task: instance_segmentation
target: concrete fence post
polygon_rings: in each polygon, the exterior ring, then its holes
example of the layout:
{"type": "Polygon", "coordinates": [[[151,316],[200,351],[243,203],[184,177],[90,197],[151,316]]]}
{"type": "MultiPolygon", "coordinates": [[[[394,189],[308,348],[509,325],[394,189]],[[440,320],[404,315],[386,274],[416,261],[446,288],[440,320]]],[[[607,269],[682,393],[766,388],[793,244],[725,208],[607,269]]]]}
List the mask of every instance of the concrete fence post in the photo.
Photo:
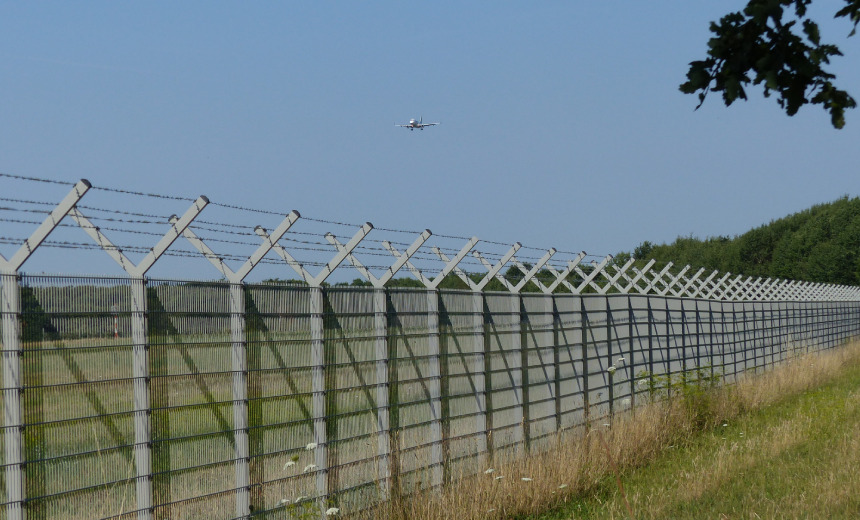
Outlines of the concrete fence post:
{"type": "Polygon", "coordinates": [[[19,279],[17,273],[0,273],[0,313],[2,313],[3,377],[4,433],[4,454],[6,497],[7,502],[6,517],[10,520],[24,520],[24,502],[26,498],[24,472],[23,427],[23,419],[21,394],[23,390],[22,369],[22,354],[20,319],[21,308],[19,279]]]}

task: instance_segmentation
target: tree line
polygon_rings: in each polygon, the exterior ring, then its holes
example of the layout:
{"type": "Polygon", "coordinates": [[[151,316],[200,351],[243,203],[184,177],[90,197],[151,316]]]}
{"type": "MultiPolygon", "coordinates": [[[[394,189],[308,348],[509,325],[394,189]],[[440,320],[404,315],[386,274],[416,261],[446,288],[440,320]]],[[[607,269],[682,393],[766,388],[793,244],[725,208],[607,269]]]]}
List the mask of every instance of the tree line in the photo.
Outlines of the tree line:
{"type": "Polygon", "coordinates": [[[818,205],[758,227],[735,237],[721,236],[705,238],[679,237],[672,243],[656,245],[648,241],[642,242],[632,253],[638,259],[654,258],[659,261],[671,261],[676,264],[747,275],[839,284],[860,285],[860,198],[845,196],[832,202],[818,205]]]}

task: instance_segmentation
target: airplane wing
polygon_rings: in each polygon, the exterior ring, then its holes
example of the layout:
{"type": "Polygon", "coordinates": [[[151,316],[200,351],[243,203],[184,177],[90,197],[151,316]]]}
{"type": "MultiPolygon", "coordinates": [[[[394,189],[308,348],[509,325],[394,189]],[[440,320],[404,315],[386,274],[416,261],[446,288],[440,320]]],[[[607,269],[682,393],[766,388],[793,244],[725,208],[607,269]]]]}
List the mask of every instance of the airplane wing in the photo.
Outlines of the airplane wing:
{"type": "Polygon", "coordinates": [[[429,126],[433,126],[441,124],[439,122],[435,122],[433,123],[424,123],[420,126],[425,126],[423,127],[429,126]]]}

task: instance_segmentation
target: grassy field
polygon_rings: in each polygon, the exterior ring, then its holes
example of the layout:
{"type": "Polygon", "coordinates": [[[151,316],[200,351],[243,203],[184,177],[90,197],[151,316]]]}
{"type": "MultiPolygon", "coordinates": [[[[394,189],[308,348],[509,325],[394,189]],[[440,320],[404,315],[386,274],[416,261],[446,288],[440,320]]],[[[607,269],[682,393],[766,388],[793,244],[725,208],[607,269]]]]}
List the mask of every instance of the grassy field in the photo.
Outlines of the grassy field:
{"type": "Polygon", "coordinates": [[[498,461],[481,476],[467,479],[436,497],[402,501],[391,508],[389,518],[442,519],[514,518],[524,520],[543,520],[617,518],[655,519],[776,518],[860,518],[860,382],[860,343],[819,355],[798,357],[771,372],[746,379],[728,388],[712,388],[708,385],[689,385],[670,403],[655,403],[639,409],[636,414],[590,425],[589,429],[559,439],[556,449],[518,461],[498,461]]]}
{"type": "MultiPolygon", "coordinates": [[[[855,364],[836,367],[831,377],[822,373],[822,384],[801,393],[784,396],[759,409],[736,417],[667,449],[648,466],[624,472],[622,480],[630,510],[636,519],[793,518],[860,519],[860,364],[855,364]]],[[[615,479],[605,478],[587,495],[571,498],[570,503],[552,512],[528,517],[532,520],[629,518],[630,514],[615,479]]]]}

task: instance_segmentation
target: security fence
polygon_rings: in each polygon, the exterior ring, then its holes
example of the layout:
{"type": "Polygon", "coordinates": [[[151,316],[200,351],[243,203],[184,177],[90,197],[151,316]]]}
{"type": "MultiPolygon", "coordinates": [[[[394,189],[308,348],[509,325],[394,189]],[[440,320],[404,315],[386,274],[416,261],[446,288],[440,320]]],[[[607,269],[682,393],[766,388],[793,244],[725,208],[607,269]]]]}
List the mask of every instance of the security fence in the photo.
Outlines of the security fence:
{"type": "Polygon", "coordinates": [[[21,370],[16,380],[4,372],[4,510],[23,509],[28,518],[239,518],[244,517],[291,518],[284,505],[305,496],[310,508],[320,496],[345,512],[365,508],[394,494],[440,485],[459,475],[475,473],[492,466],[495,459],[546,448],[556,432],[573,429],[648,399],[669,373],[694,378],[718,376],[731,383],[744,373],[762,371],[797,352],[832,348],[860,334],[860,302],[731,302],[659,296],[480,293],[441,290],[336,288],[146,280],[143,292],[145,327],[137,330],[134,280],[24,276],[20,280],[20,315],[4,317],[4,335],[14,318],[19,322],[19,352],[4,347],[4,356],[20,356],[21,370]],[[12,502],[11,479],[20,479],[22,501],[12,502]],[[11,396],[20,396],[19,424],[13,423],[11,396]],[[238,314],[231,300],[245,300],[238,314]],[[20,448],[21,461],[9,459],[20,448]]]}
{"type": "Polygon", "coordinates": [[[571,431],[671,391],[670,379],[731,381],[783,362],[796,353],[833,348],[860,335],[860,289],[852,287],[744,277],[636,261],[616,262],[609,256],[591,261],[581,252],[558,264],[554,248],[537,258],[525,259],[519,242],[495,256],[477,250],[478,238],[446,237],[466,242],[453,250],[426,244],[434,235],[426,229],[410,244],[384,240],[375,251],[362,245],[374,227],[366,222],[344,244],[333,234],[290,241],[286,235],[302,216],[290,211],[271,232],[256,226],[251,256],[219,255],[211,247],[250,243],[231,225],[196,218],[211,203],[201,195],[181,217],[117,210],[101,220],[84,214],[108,210],[78,204],[92,186],[82,179],[51,211],[38,210],[44,202],[0,197],[48,215],[27,238],[5,242],[20,245],[10,258],[0,257],[3,418],[0,517],[8,520],[60,518],[292,518],[336,507],[344,514],[365,510],[395,495],[440,487],[460,476],[478,473],[499,460],[546,449],[558,432],[571,431]],[[85,248],[80,242],[46,240],[61,227],[88,234],[92,248],[104,251],[123,268],[124,277],[27,275],[20,270],[38,247],[85,248]],[[220,281],[166,280],[147,276],[157,261],[172,254],[205,259],[221,277],[220,281]],[[251,283],[246,278],[256,267],[274,262],[299,274],[299,282],[251,283]],[[124,231],[158,238],[155,246],[136,249],[143,257],[136,263],[127,256],[134,246],[114,243],[106,236],[124,231]],[[369,287],[330,287],[326,280],[348,261],[369,287]],[[293,255],[327,244],[333,257],[311,262],[293,255]],[[390,287],[392,279],[404,267],[421,288],[390,287]],[[372,255],[394,259],[392,265],[366,266],[358,259],[372,255]],[[167,228],[157,232],[121,228],[132,223],[167,228]],[[440,272],[428,277],[429,258],[442,263],[440,272]],[[467,257],[486,272],[465,271],[467,257]],[[442,288],[454,277],[465,290],[442,288]],[[235,272],[224,260],[238,260],[242,265],[235,272]],[[178,239],[193,247],[178,251],[178,239]]]}

